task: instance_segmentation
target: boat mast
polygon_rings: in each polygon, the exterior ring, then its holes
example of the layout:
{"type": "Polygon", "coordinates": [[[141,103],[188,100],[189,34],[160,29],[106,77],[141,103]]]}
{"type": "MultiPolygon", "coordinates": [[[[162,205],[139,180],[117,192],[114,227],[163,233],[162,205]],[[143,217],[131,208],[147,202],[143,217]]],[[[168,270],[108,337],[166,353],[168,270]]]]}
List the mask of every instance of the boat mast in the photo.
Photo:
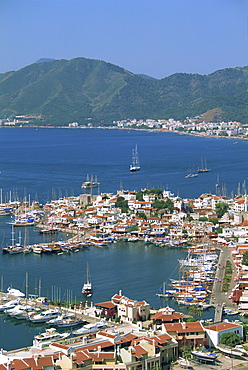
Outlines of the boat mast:
{"type": "Polygon", "coordinates": [[[25,289],[26,287],[25,292],[26,300],[27,302],[28,296],[28,272],[26,272],[26,280],[25,289]]]}

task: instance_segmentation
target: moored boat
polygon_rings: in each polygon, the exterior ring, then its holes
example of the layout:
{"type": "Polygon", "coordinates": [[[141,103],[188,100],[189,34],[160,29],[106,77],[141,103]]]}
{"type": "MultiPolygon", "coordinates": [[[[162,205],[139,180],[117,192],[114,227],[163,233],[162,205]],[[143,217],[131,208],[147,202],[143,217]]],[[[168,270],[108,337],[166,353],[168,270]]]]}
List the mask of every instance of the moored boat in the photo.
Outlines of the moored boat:
{"type": "Polygon", "coordinates": [[[64,328],[73,327],[85,324],[88,323],[85,320],[77,318],[66,318],[68,319],[63,319],[57,322],[56,325],[59,328],[64,328]]]}
{"type": "Polygon", "coordinates": [[[73,332],[74,335],[82,335],[91,333],[95,333],[95,332],[99,331],[107,326],[105,322],[97,322],[99,323],[91,324],[87,324],[85,325],[81,328],[73,332]]]}
{"type": "Polygon", "coordinates": [[[37,254],[41,254],[43,251],[43,247],[40,245],[35,245],[37,244],[33,245],[32,249],[33,251],[33,253],[37,254]]]}
{"type": "Polygon", "coordinates": [[[2,312],[6,309],[9,309],[14,307],[19,304],[20,300],[21,299],[15,299],[17,300],[12,300],[5,303],[1,305],[0,306],[0,312],[2,312]]]}
{"type": "Polygon", "coordinates": [[[17,289],[11,288],[13,287],[8,287],[7,290],[7,294],[12,295],[10,296],[20,297],[24,297],[25,295],[24,293],[17,289]]]}
{"type": "Polygon", "coordinates": [[[38,314],[33,315],[29,317],[29,320],[34,323],[40,323],[48,321],[48,320],[56,317],[60,314],[60,310],[55,308],[56,309],[50,309],[43,311],[38,314]]]}
{"type": "Polygon", "coordinates": [[[33,342],[33,347],[39,348],[43,348],[47,346],[51,343],[67,338],[70,334],[71,333],[58,333],[55,328],[49,328],[51,329],[47,329],[45,332],[35,336],[33,342]]]}

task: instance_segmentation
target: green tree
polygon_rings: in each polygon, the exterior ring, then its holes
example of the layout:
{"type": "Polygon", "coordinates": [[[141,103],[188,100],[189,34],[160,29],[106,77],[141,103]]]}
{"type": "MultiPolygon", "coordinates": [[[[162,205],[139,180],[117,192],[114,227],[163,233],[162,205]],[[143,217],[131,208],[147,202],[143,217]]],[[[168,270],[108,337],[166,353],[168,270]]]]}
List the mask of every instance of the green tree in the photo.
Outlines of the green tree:
{"type": "Polygon", "coordinates": [[[203,312],[202,308],[196,305],[192,305],[191,307],[190,305],[189,314],[196,318],[197,317],[201,317],[203,313],[203,312]]]}
{"type": "Polygon", "coordinates": [[[162,193],[163,193],[161,189],[157,188],[152,188],[154,189],[146,190],[145,193],[148,194],[153,194],[158,196],[158,197],[162,195],[162,193]]]}
{"type": "Polygon", "coordinates": [[[132,225],[129,230],[130,232],[137,231],[138,231],[139,227],[138,229],[138,225],[132,225]]]}
{"type": "Polygon", "coordinates": [[[218,234],[222,234],[222,230],[224,230],[220,227],[219,227],[215,229],[215,232],[218,234]]]}
{"type": "Polygon", "coordinates": [[[239,344],[240,344],[241,340],[240,336],[238,334],[231,332],[227,332],[229,333],[224,333],[222,334],[220,339],[220,343],[230,347],[234,347],[239,344]]]}
{"type": "Polygon", "coordinates": [[[244,342],[246,342],[248,335],[248,325],[247,323],[243,321],[242,323],[243,327],[243,338],[244,342]]]}
{"type": "Polygon", "coordinates": [[[129,208],[128,205],[128,201],[124,199],[126,198],[123,197],[118,197],[115,203],[115,207],[120,208],[122,213],[124,213],[128,212],[129,208]]]}
{"type": "Polygon", "coordinates": [[[139,201],[143,201],[144,200],[143,197],[143,193],[144,195],[143,190],[142,192],[141,190],[137,192],[136,195],[136,199],[139,201]]]}
{"type": "Polygon", "coordinates": [[[215,210],[218,217],[219,218],[221,218],[227,211],[229,207],[229,205],[228,204],[224,202],[221,202],[216,205],[216,209],[215,210]]]}
{"type": "Polygon", "coordinates": [[[199,217],[199,221],[208,221],[208,218],[206,217],[199,217]]]}
{"type": "Polygon", "coordinates": [[[146,212],[139,212],[138,215],[138,217],[142,218],[146,220],[147,218],[146,214],[144,213],[146,212]]]}
{"type": "Polygon", "coordinates": [[[170,213],[172,213],[174,209],[174,204],[172,200],[171,199],[167,199],[165,202],[165,208],[169,210],[170,213]]]}
{"type": "Polygon", "coordinates": [[[191,357],[191,350],[190,348],[186,346],[182,346],[181,348],[182,356],[187,359],[191,357]]]}
{"type": "Polygon", "coordinates": [[[248,266],[248,251],[246,251],[243,253],[242,264],[248,266]]]}
{"type": "Polygon", "coordinates": [[[153,208],[155,208],[159,210],[165,209],[169,211],[171,213],[173,212],[174,208],[174,203],[169,199],[165,200],[167,201],[161,200],[157,200],[159,199],[155,200],[152,204],[153,208]]]}
{"type": "Polygon", "coordinates": [[[209,219],[209,222],[211,222],[215,225],[219,223],[219,222],[218,218],[213,218],[209,219]]]}
{"type": "Polygon", "coordinates": [[[164,209],[165,209],[165,201],[163,200],[155,200],[152,204],[153,208],[155,208],[159,210],[164,209]]]}

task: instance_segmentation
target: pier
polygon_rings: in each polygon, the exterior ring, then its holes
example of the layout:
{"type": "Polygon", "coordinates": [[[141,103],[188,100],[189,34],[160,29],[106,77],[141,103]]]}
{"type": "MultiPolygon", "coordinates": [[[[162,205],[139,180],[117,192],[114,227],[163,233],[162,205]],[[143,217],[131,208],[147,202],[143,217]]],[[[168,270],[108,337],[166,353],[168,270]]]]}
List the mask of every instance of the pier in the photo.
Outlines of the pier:
{"type": "Polygon", "coordinates": [[[230,301],[228,297],[230,293],[222,291],[223,280],[225,273],[225,264],[228,259],[232,264],[232,268],[233,272],[232,277],[232,281],[230,285],[230,292],[233,287],[235,283],[234,282],[234,278],[236,275],[236,268],[232,261],[231,252],[227,247],[223,247],[217,246],[220,251],[219,261],[215,276],[210,303],[215,306],[215,310],[214,323],[222,321],[223,307],[224,305],[232,310],[234,308],[230,301]]]}

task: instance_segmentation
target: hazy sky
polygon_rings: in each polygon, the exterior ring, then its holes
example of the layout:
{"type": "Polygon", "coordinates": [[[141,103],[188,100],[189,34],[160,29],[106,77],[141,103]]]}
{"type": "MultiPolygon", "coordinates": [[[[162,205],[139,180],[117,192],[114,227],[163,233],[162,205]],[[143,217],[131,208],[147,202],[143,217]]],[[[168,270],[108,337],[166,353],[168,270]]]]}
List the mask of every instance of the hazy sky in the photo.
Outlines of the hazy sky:
{"type": "Polygon", "coordinates": [[[33,63],[40,58],[71,59],[79,56],[83,57],[103,60],[124,68],[132,72],[145,74],[158,78],[162,78],[177,72],[208,74],[220,69],[248,65],[248,0],[0,0],[0,73],[12,70],[16,70],[33,63]]]}

